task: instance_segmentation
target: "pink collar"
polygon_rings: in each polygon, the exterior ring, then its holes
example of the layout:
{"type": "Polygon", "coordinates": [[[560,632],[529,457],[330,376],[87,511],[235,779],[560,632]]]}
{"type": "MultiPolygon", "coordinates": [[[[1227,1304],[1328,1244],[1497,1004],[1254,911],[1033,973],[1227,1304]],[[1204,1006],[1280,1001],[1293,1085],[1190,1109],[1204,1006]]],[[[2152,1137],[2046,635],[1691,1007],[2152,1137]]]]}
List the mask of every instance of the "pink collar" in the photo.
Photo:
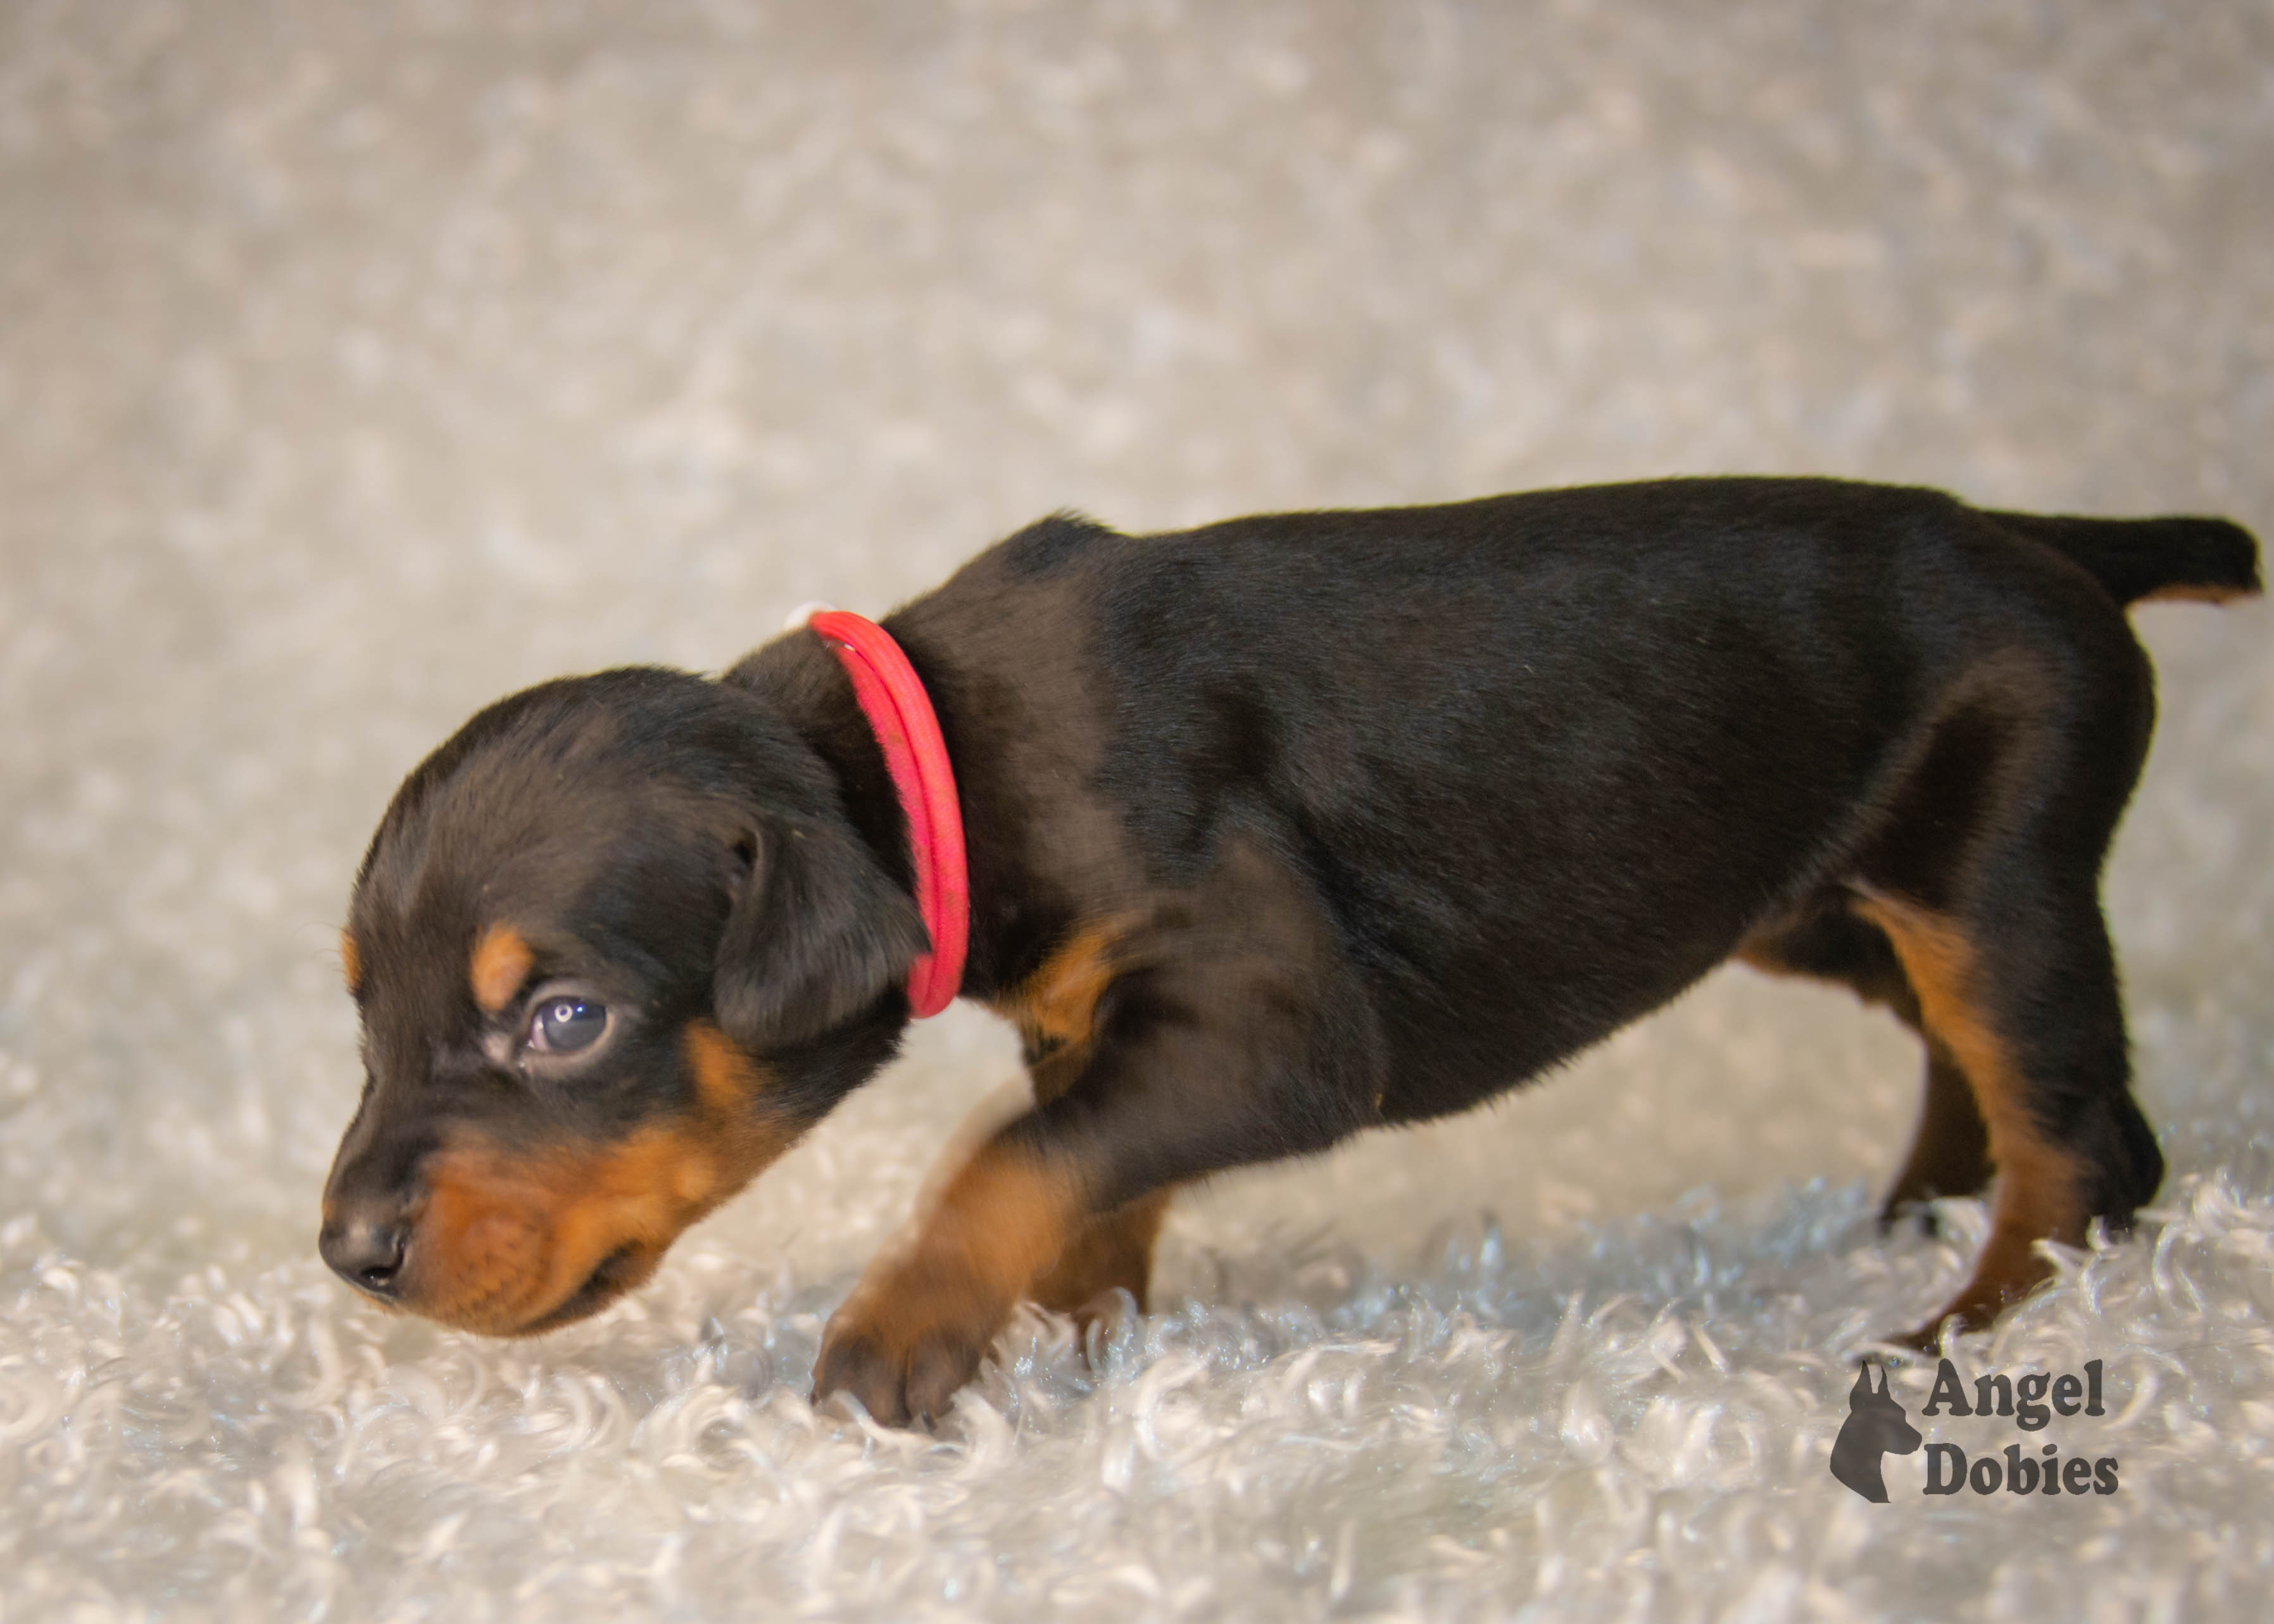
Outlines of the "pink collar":
{"type": "Polygon", "coordinates": [[[969,894],[962,825],[952,767],[933,708],[922,682],[898,643],[880,627],[855,613],[829,609],[813,613],[806,620],[843,665],[885,757],[906,818],[915,873],[916,901],[933,948],[912,964],[907,994],[914,1017],[936,1015],[953,1000],[959,990],[968,944],[969,894]]]}

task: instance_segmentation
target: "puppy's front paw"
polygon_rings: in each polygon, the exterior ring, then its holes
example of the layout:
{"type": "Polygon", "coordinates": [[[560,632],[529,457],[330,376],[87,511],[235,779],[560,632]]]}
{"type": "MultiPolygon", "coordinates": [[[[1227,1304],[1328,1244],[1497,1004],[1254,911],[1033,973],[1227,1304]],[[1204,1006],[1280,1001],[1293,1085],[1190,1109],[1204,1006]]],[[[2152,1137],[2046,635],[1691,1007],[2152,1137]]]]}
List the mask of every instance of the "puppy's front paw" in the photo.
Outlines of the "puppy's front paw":
{"type": "Polygon", "coordinates": [[[832,1318],[816,1365],[813,1396],[817,1403],[840,1391],[858,1399],[876,1421],[893,1427],[933,1423],[948,1414],[954,1394],[969,1381],[1008,1317],[1010,1307],[975,1282],[919,1274],[911,1267],[875,1282],[865,1280],[832,1318]]]}

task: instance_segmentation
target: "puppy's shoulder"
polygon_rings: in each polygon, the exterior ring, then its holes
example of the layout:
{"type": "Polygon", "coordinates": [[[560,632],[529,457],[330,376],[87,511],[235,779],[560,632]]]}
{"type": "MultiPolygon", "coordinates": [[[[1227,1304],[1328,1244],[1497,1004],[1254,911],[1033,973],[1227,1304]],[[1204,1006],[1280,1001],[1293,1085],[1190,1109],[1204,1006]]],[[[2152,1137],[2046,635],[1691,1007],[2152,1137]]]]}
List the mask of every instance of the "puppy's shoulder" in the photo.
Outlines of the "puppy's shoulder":
{"type": "Polygon", "coordinates": [[[996,574],[1014,581],[1030,582],[1051,578],[1116,550],[1130,538],[1078,511],[1060,510],[1024,527],[972,560],[960,574],[996,574]]]}

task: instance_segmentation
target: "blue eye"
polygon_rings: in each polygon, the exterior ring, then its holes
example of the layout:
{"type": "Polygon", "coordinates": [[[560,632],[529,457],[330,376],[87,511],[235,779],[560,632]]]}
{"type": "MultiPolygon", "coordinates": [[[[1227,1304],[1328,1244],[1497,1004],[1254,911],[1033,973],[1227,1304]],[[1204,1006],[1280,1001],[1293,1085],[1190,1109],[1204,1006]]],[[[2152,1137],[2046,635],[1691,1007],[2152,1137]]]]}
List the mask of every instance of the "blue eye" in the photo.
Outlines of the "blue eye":
{"type": "Polygon", "coordinates": [[[565,1053],[585,1049],[599,1038],[607,1025],[607,1006],[597,1002],[570,996],[546,998],[538,1005],[530,1027],[527,1042],[531,1049],[546,1053],[565,1053]]]}

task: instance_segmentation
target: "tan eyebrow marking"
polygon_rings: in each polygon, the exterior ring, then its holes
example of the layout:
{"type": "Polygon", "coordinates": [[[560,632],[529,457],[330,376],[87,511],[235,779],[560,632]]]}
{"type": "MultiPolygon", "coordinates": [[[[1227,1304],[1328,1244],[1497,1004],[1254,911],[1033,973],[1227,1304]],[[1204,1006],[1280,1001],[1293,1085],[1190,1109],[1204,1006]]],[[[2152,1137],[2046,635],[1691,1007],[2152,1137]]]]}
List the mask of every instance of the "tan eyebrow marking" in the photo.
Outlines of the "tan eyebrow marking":
{"type": "Polygon", "coordinates": [[[520,989],[533,961],[533,953],[524,938],[513,927],[498,923],[486,928],[477,941],[471,960],[470,982],[476,1002],[485,1011],[494,1014],[501,1011],[520,989]]]}
{"type": "Polygon", "coordinates": [[[360,952],[351,934],[344,927],[340,933],[339,944],[343,979],[347,989],[352,996],[360,992],[362,981],[362,967],[360,952]]]}

